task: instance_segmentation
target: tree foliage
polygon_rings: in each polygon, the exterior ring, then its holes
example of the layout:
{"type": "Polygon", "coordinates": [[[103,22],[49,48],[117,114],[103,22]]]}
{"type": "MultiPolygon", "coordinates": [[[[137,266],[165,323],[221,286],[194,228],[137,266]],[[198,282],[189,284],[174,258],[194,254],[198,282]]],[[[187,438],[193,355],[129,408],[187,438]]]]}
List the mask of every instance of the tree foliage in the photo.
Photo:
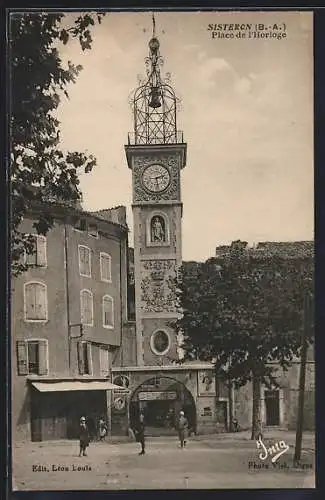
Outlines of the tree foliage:
{"type": "MultiPolygon", "coordinates": [[[[306,306],[306,297],[311,297],[313,290],[313,261],[309,256],[288,259],[282,255],[268,255],[264,253],[246,251],[242,241],[232,245],[229,254],[219,259],[213,258],[203,263],[188,263],[183,266],[180,287],[180,300],[183,316],[177,323],[177,327],[183,331],[185,336],[185,359],[216,360],[216,371],[234,382],[235,386],[240,387],[250,381],[262,383],[269,387],[278,385],[272,362],[276,362],[286,371],[294,356],[299,354],[301,346],[301,336],[305,321],[306,306]]],[[[307,342],[313,342],[311,333],[307,342]]]]}
{"type": "MultiPolygon", "coordinates": [[[[13,275],[17,275],[24,270],[20,257],[25,250],[28,254],[33,251],[32,243],[29,237],[20,233],[18,229],[23,218],[34,202],[45,202],[52,200],[63,202],[72,202],[81,198],[78,175],[80,171],[90,172],[97,162],[94,157],[81,152],[63,152],[60,148],[60,124],[55,114],[63,96],[68,97],[68,85],[75,82],[82,67],[69,61],[66,66],[60,57],[59,48],[60,43],[66,44],[72,39],[78,39],[82,50],[90,49],[92,44],[91,29],[96,22],[100,22],[103,14],[94,14],[85,13],[76,16],[69,27],[68,17],[60,13],[16,13],[10,15],[9,28],[10,115],[10,166],[11,188],[11,254],[13,275]]],[[[49,214],[42,213],[35,225],[36,232],[45,235],[54,222],[49,214]]]]}

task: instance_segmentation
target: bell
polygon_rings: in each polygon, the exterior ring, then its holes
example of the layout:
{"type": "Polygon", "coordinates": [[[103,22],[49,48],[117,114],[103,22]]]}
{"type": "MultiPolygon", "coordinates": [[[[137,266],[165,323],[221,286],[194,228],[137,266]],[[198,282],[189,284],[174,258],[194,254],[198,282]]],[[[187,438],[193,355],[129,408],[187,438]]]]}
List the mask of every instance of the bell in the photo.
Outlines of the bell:
{"type": "Polygon", "coordinates": [[[157,108],[161,107],[161,103],[159,97],[159,91],[158,87],[152,87],[150,98],[149,107],[156,109],[157,108]]]}

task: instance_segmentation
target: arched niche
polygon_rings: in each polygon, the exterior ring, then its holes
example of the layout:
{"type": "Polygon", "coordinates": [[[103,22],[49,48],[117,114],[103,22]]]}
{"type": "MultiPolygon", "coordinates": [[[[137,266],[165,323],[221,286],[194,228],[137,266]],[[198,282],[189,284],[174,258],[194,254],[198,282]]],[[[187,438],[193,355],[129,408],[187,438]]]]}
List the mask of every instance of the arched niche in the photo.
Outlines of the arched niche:
{"type": "Polygon", "coordinates": [[[160,211],[152,212],[147,219],[146,229],[147,237],[147,246],[169,246],[170,242],[170,225],[168,216],[164,212],[160,211]]]}

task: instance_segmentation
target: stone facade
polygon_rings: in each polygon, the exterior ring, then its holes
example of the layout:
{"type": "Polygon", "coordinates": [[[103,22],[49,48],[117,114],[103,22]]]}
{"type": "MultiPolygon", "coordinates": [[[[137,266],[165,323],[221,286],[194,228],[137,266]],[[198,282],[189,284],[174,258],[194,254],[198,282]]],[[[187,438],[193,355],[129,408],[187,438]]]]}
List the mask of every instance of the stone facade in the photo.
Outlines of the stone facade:
{"type": "Polygon", "coordinates": [[[133,187],[134,251],[135,312],[137,347],[137,365],[153,365],[159,363],[160,355],[152,347],[153,342],[152,337],[157,331],[163,331],[169,340],[168,357],[163,358],[166,363],[177,358],[177,344],[176,333],[169,325],[178,318],[176,298],[175,279],[181,263],[181,228],[182,206],[180,195],[180,173],[184,165],[186,144],[174,144],[170,145],[126,146],[126,154],[129,167],[132,171],[133,187]],[[157,165],[168,173],[169,182],[166,188],[161,192],[157,193],[145,187],[144,173],[148,167],[157,165]]]}
{"type": "MultiPolygon", "coordinates": [[[[112,434],[126,434],[129,426],[132,426],[132,403],[138,403],[139,392],[145,402],[144,411],[149,415],[151,402],[157,400],[162,403],[161,407],[166,406],[165,415],[168,407],[172,408],[174,416],[183,408],[194,431],[199,434],[206,434],[218,432],[225,432],[227,428],[227,408],[225,395],[227,390],[222,384],[216,389],[213,366],[209,363],[194,363],[178,366],[167,365],[157,366],[153,365],[143,366],[113,367],[113,382],[118,383],[122,376],[126,377],[129,394],[126,407],[123,415],[116,409],[116,416],[120,413],[120,418],[116,418],[115,423],[112,427],[112,434]],[[185,397],[177,394],[172,402],[168,401],[168,396],[177,386],[184,387],[185,397]],[[203,385],[201,381],[209,378],[211,385],[207,388],[206,381],[203,385]],[[159,384],[151,384],[154,379],[159,384]],[[219,396],[215,397],[218,391],[219,396]],[[147,393],[148,398],[144,397],[147,393]]],[[[165,432],[176,432],[172,430],[150,426],[150,420],[148,417],[147,434],[161,435],[165,432]]],[[[120,396],[113,394],[113,399],[120,396]]]]}
{"type": "MultiPolygon", "coordinates": [[[[266,387],[261,387],[261,419],[263,427],[276,427],[295,431],[297,421],[298,405],[300,365],[300,361],[296,359],[286,373],[279,367],[276,373],[279,387],[274,390],[274,401],[268,404],[268,395],[271,391],[266,387]]],[[[315,430],[315,364],[313,358],[313,347],[309,348],[309,359],[306,366],[306,375],[304,405],[304,419],[303,424],[305,430],[315,430]]],[[[246,386],[234,392],[234,415],[238,421],[241,428],[246,429],[251,428],[252,420],[252,387],[249,382],[246,386]]]]}

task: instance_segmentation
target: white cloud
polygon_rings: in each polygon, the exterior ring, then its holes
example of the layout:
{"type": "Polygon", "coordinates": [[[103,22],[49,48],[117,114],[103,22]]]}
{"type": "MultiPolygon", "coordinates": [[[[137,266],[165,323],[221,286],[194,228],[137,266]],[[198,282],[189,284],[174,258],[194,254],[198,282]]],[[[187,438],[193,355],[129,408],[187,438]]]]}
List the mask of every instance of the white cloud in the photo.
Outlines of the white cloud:
{"type": "Polygon", "coordinates": [[[228,72],[233,73],[233,70],[229,64],[225,59],[219,58],[202,58],[195,71],[195,78],[198,83],[204,88],[210,88],[215,86],[217,78],[217,75],[221,72],[228,72]]]}
{"type": "Polygon", "coordinates": [[[244,96],[248,94],[251,91],[252,87],[252,83],[250,79],[246,77],[242,77],[235,81],[235,85],[234,86],[235,92],[239,94],[240,96],[244,96]]]}

